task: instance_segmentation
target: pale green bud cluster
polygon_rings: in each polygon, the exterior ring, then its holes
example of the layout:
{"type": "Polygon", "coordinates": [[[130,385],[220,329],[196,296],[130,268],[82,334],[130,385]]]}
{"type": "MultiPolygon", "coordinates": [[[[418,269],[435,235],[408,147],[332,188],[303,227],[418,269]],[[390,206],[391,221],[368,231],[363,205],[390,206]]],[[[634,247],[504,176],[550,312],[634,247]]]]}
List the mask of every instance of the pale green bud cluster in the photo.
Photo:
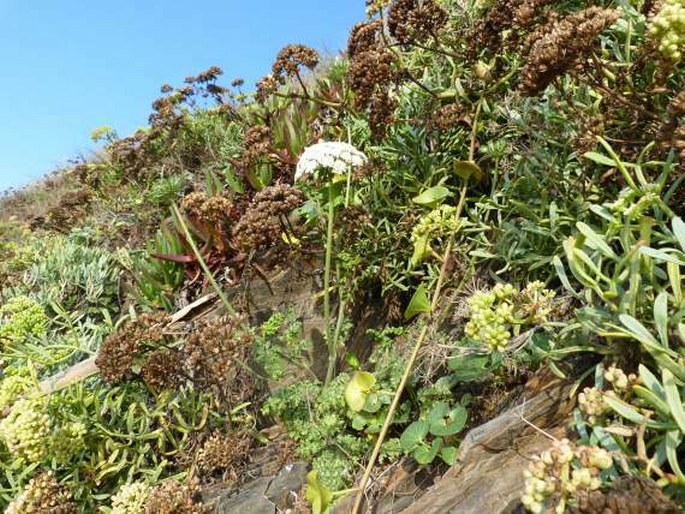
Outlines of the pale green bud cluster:
{"type": "Polygon", "coordinates": [[[476,291],[467,301],[470,311],[470,318],[465,327],[465,335],[470,338],[489,347],[493,351],[505,351],[513,333],[518,331],[525,324],[540,324],[545,322],[553,307],[552,303],[555,293],[544,288],[542,282],[533,282],[520,292],[510,284],[497,284],[491,291],[476,291]]]}
{"type": "Polygon", "coordinates": [[[611,411],[604,399],[604,396],[621,396],[625,399],[626,393],[630,393],[632,386],[639,380],[635,374],[626,375],[623,370],[612,364],[608,369],[604,371],[603,376],[608,386],[607,390],[603,391],[596,387],[586,387],[578,396],[578,405],[580,410],[584,415],[588,422],[593,425],[598,424],[607,413],[611,411]]]}
{"type": "Polygon", "coordinates": [[[150,486],[143,482],[137,481],[122,486],[116,494],[112,496],[112,509],[111,514],[143,514],[145,511],[145,504],[150,492],[150,486]]]}
{"type": "Polygon", "coordinates": [[[38,462],[44,459],[49,451],[48,441],[52,430],[50,417],[45,410],[45,403],[39,399],[20,399],[15,402],[8,415],[0,423],[0,438],[6,445],[11,453],[18,459],[22,459],[31,462],[38,462]]]}
{"type": "Polygon", "coordinates": [[[5,342],[21,342],[30,337],[40,337],[45,334],[47,329],[48,319],[42,307],[35,301],[25,296],[18,296],[7,301],[0,309],[0,341],[5,342]]]}
{"type": "Polygon", "coordinates": [[[610,409],[604,400],[602,391],[595,387],[586,387],[578,396],[578,407],[590,424],[594,425],[598,423],[610,409]]]}
{"type": "Polygon", "coordinates": [[[600,472],[612,466],[613,461],[609,453],[602,448],[585,446],[577,446],[566,438],[555,443],[553,447],[533,460],[524,474],[526,478],[525,485],[525,491],[521,499],[524,506],[528,511],[536,514],[544,512],[555,512],[561,514],[565,513],[569,500],[574,498],[579,491],[593,491],[599,489],[602,484],[600,472]]]}
{"type": "Polygon", "coordinates": [[[64,425],[54,432],[50,441],[50,452],[57,462],[61,464],[66,464],[72,461],[75,455],[84,448],[87,431],[85,424],[78,422],[72,422],[64,425]]]}
{"type": "Polygon", "coordinates": [[[11,272],[12,271],[20,271],[29,267],[34,261],[38,253],[34,247],[29,245],[20,245],[13,241],[8,241],[4,243],[0,243],[0,254],[3,260],[2,264],[4,268],[11,272]]]}
{"type": "Polygon", "coordinates": [[[424,240],[430,240],[448,235],[453,231],[459,229],[460,221],[456,216],[457,208],[449,205],[441,205],[440,207],[423,216],[419,221],[412,231],[411,240],[414,243],[424,240]]]}
{"type": "Polygon", "coordinates": [[[676,62],[682,59],[682,52],[685,45],[685,0],[665,0],[664,5],[657,15],[653,18],[649,31],[652,36],[658,41],[660,52],[669,59],[676,62]]]}
{"type": "Polygon", "coordinates": [[[30,378],[22,375],[11,375],[4,378],[0,383],[0,414],[7,408],[10,408],[18,398],[31,388],[33,384],[30,378]]]}

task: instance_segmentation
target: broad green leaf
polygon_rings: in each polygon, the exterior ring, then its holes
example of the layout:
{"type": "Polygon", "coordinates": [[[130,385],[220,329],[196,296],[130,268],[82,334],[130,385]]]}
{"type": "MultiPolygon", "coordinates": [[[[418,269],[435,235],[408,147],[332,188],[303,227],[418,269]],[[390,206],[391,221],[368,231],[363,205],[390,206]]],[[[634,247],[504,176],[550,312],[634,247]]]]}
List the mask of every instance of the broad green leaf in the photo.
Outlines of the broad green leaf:
{"type": "Polygon", "coordinates": [[[452,372],[452,377],[459,382],[466,382],[478,379],[484,376],[487,372],[486,367],[489,360],[489,356],[471,355],[464,356],[458,356],[453,358],[448,361],[448,365],[452,372]]]}
{"type": "Polygon", "coordinates": [[[374,393],[370,393],[367,397],[363,409],[364,411],[370,413],[374,413],[378,412],[383,405],[380,394],[374,393]]]}
{"type": "Polygon", "coordinates": [[[412,202],[423,206],[434,207],[438,205],[446,198],[452,194],[446,187],[438,185],[430,188],[424,191],[420,194],[412,199],[412,202]]]}
{"type": "Polygon", "coordinates": [[[225,175],[226,181],[229,186],[235,193],[242,194],[244,193],[244,186],[242,182],[238,179],[233,171],[230,167],[226,167],[224,171],[225,175]]]}
{"type": "Polygon", "coordinates": [[[376,384],[376,379],[373,374],[362,371],[357,371],[353,376],[347,385],[344,394],[347,405],[352,411],[357,412],[361,411],[364,407],[368,395],[371,389],[376,384]]]}
{"type": "Polygon", "coordinates": [[[462,161],[456,161],[453,166],[455,173],[461,178],[466,181],[470,179],[470,178],[474,178],[477,182],[481,182],[484,178],[485,174],[478,165],[472,161],[464,160],[462,161]]]}
{"type": "Polygon", "coordinates": [[[414,250],[410,262],[412,269],[419,265],[426,257],[430,255],[429,240],[427,236],[423,236],[416,239],[413,244],[414,250]]]}
{"type": "Polygon", "coordinates": [[[307,486],[305,496],[312,506],[312,514],[324,514],[328,512],[333,499],[333,493],[321,484],[318,478],[318,472],[314,471],[310,471],[307,475],[307,486]]]}
{"type": "Polygon", "coordinates": [[[423,440],[429,432],[429,424],[424,421],[415,421],[408,426],[400,436],[400,444],[403,450],[408,453],[413,451],[423,440]]]}
{"type": "Polygon", "coordinates": [[[434,460],[438,453],[440,448],[441,442],[439,439],[435,439],[430,446],[423,444],[417,447],[412,453],[413,458],[421,465],[425,465],[429,464],[434,460]]]}
{"type": "Polygon", "coordinates": [[[445,402],[436,402],[430,410],[428,415],[427,420],[430,424],[441,421],[449,412],[449,405],[445,402]]]}
{"type": "Polygon", "coordinates": [[[616,162],[611,158],[599,153],[591,151],[592,152],[587,152],[582,156],[596,163],[612,167],[616,167],[616,162]]]}
{"type": "Polygon", "coordinates": [[[654,317],[662,346],[668,347],[668,292],[663,291],[658,294],[655,300],[653,309],[654,313],[654,317]]]}
{"type": "Polygon", "coordinates": [[[467,412],[466,408],[460,405],[458,406],[441,419],[430,423],[430,433],[436,436],[448,436],[453,435],[461,431],[465,426],[467,418],[467,412]]]}
{"type": "Polygon", "coordinates": [[[685,222],[679,217],[674,217],[672,220],[672,228],[675,236],[683,252],[685,252],[685,222]]]}
{"type": "Polygon", "coordinates": [[[672,373],[667,369],[662,369],[662,380],[668,405],[671,411],[671,415],[675,420],[682,433],[685,433],[685,410],[683,407],[683,399],[681,398],[672,373]]]}
{"type": "Polygon", "coordinates": [[[421,313],[430,313],[430,301],[428,297],[426,285],[420,284],[416,290],[404,314],[405,320],[408,320],[421,313]]]}
{"type": "Polygon", "coordinates": [[[440,451],[440,456],[445,463],[449,466],[453,466],[456,462],[458,454],[458,449],[453,446],[444,446],[440,451]]]}
{"type": "Polygon", "coordinates": [[[599,250],[604,255],[613,259],[617,259],[617,256],[600,235],[597,234],[593,229],[583,222],[579,222],[575,225],[581,233],[586,237],[586,244],[592,248],[599,250]]]}

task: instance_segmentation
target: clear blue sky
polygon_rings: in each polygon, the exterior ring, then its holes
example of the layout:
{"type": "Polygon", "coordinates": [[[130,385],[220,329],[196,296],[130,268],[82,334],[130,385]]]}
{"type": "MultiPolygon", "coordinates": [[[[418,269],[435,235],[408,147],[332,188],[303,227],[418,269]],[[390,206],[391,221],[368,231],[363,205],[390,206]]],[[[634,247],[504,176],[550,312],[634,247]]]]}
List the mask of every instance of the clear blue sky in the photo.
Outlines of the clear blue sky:
{"type": "Polygon", "coordinates": [[[108,124],[124,136],[146,123],[152,101],[159,96],[159,86],[165,83],[179,85],[185,77],[215,64],[224,70],[223,83],[227,85],[234,77],[242,77],[251,89],[256,80],[267,73],[277,51],[288,43],[302,43],[332,53],[344,48],[349,30],[354,23],[364,19],[365,0],[207,0],[203,1],[155,0],[0,0],[0,190],[20,186],[53,170],[78,154],[87,154],[92,145],[89,138],[92,129],[108,124]]]}

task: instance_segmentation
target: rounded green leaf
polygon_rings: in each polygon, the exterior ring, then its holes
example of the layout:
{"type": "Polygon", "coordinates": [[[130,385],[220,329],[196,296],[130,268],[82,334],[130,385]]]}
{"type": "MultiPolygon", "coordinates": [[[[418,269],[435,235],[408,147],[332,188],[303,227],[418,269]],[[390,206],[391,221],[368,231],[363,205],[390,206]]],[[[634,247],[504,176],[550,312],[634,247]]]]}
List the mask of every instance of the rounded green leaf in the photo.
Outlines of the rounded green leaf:
{"type": "Polygon", "coordinates": [[[424,191],[419,195],[413,198],[412,201],[417,204],[430,207],[434,207],[438,205],[446,198],[452,194],[446,187],[438,185],[430,188],[424,191]]]}
{"type": "Polygon", "coordinates": [[[404,431],[400,437],[400,445],[405,452],[411,452],[421,443],[429,431],[429,424],[424,421],[417,421],[410,424],[404,431]]]}
{"type": "Polygon", "coordinates": [[[357,412],[361,411],[364,407],[368,394],[376,382],[376,378],[370,373],[362,371],[356,371],[346,388],[344,396],[347,404],[352,411],[357,412]]]}

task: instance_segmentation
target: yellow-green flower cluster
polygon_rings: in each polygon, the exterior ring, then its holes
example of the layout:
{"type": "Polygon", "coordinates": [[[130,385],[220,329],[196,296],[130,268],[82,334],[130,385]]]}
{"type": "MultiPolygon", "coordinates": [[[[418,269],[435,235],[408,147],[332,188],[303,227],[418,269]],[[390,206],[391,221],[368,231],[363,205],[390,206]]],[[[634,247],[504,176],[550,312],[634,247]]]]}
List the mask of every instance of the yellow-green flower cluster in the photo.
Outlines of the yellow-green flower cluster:
{"type": "Polygon", "coordinates": [[[649,30],[651,35],[659,42],[659,49],[662,54],[671,60],[676,62],[681,60],[683,48],[685,47],[685,0],[665,0],[664,5],[657,15],[653,19],[649,30]]]}
{"type": "Polygon", "coordinates": [[[50,452],[57,462],[61,464],[66,464],[72,461],[74,457],[85,445],[85,438],[87,431],[85,424],[81,422],[71,422],[64,425],[54,432],[50,440],[50,452]]]}
{"type": "Polygon", "coordinates": [[[32,387],[32,381],[29,377],[22,375],[11,375],[4,378],[0,383],[0,414],[7,408],[10,408],[18,398],[32,387]]]}
{"type": "Polygon", "coordinates": [[[145,506],[150,490],[150,486],[143,482],[138,481],[129,484],[123,485],[116,494],[112,496],[112,509],[111,514],[143,514],[145,511],[145,506]]]}
{"type": "Polygon", "coordinates": [[[30,337],[39,337],[45,334],[47,327],[48,319],[42,307],[35,301],[25,296],[19,296],[9,299],[0,309],[0,342],[6,343],[21,342],[30,337]]]}
{"type": "Polygon", "coordinates": [[[457,207],[446,205],[441,206],[422,217],[414,228],[411,237],[412,242],[423,239],[432,239],[446,235],[459,227],[460,220],[456,218],[457,207]]]}
{"type": "Polygon", "coordinates": [[[447,236],[458,229],[461,224],[461,220],[456,217],[457,207],[446,205],[442,205],[422,217],[412,231],[411,238],[414,248],[414,254],[412,258],[412,264],[415,265],[431,254],[431,244],[436,240],[447,236]]]}
{"type": "Polygon", "coordinates": [[[554,292],[546,289],[542,283],[537,281],[530,284],[522,291],[517,290],[510,284],[497,284],[491,291],[476,291],[469,299],[470,319],[464,329],[467,337],[487,346],[494,351],[504,351],[508,344],[513,334],[518,333],[523,325],[537,325],[545,322],[553,307],[554,292]]]}
{"type": "Polygon", "coordinates": [[[46,457],[49,451],[48,441],[51,433],[51,420],[45,409],[45,402],[40,399],[20,399],[14,403],[8,415],[0,423],[0,437],[15,457],[30,462],[39,462],[46,457]]]}
{"type": "Polygon", "coordinates": [[[528,511],[537,514],[543,512],[555,512],[561,514],[565,513],[569,500],[575,497],[579,491],[591,491],[599,489],[602,483],[600,473],[612,466],[613,460],[607,451],[598,447],[578,446],[566,439],[556,442],[550,450],[544,452],[533,460],[524,474],[526,478],[525,485],[525,491],[521,499],[524,506],[528,511]]]}

